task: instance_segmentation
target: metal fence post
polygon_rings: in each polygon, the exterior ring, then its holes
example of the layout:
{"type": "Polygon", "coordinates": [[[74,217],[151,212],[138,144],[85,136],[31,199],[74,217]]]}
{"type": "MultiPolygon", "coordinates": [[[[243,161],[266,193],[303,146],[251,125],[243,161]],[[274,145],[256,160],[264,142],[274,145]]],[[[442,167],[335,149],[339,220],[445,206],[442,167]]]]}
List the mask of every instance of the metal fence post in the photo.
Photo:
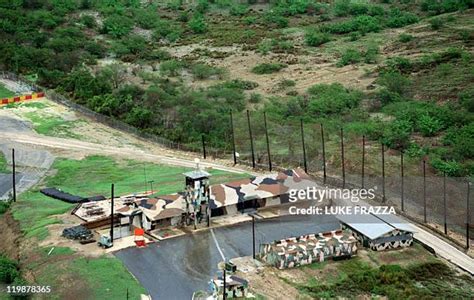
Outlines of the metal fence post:
{"type": "Polygon", "coordinates": [[[230,119],[231,127],[232,143],[233,155],[234,165],[238,164],[237,163],[236,151],[235,140],[234,127],[233,123],[233,119],[232,110],[230,110],[230,119]]]}
{"type": "Polygon", "coordinates": [[[15,153],[15,149],[12,149],[12,184],[13,196],[13,200],[15,203],[17,199],[16,194],[16,168],[15,153]]]}
{"type": "Polygon", "coordinates": [[[322,122],[320,125],[321,133],[322,150],[323,160],[323,179],[324,185],[326,182],[326,176],[327,178],[326,169],[326,164],[325,149],[325,145],[324,130],[322,122]]]}
{"type": "Polygon", "coordinates": [[[114,184],[112,184],[111,187],[111,218],[110,222],[111,226],[110,231],[110,239],[112,244],[113,244],[114,234],[114,184]]]}
{"type": "Polygon", "coordinates": [[[343,188],[345,188],[345,165],[344,148],[344,143],[343,128],[340,129],[341,147],[341,160],[342,174],[343,184],[343,188]]]}
{"type": "Polygon", "coordinates": [[[308,172],[307,168],[306,153],[305,145],[304,132],[303,119],[300,119],[301,135],[302,141],[303,157],[304,165],[304,169],[306,173],[308,172]]]}
{"type": "Polygon", "coordinates": [[[250,119],[250,113],[248,109],[247,112],[247,117],[248,123],[249,135],[251,147],[252,161],[252,167],[254,168],[256,167],[255,162],[254,146],[253,142],[253,138],[251,126],[250,119]]]}
{"type": "Polygon", "coordinates": [[[362,162],[361,179],[361,188],[364,189],[364,185],[365,167],[365,135],[363,135],[362,138],[362,162]]]}
{"type": "Polygon", "coordinates": [[[270,147],[268,131],[267,125],[266,112],[263,112],[264,120],[264,125],[266,138],[267,152],[269,168],[269,171],[272,171],[272,165],[271,156],[270,147]]]}
{"type": "Polygon", "coordinates": [[[447,228],[447,209],[446,192],[446,174],[444,171],[443,176],[443,198],[444,216],[444,232],[447,236],[448,233],[447,228]]]}
{"type": "Polygon", "coordinates": [[[423,159],[423,197],[424,213],[424,223],[428,222],[427,221],[427,215],[426,198],[426,161],[427,160],[423,159]]]}
{"type": "Polygon", "coordinates": [[[203,158],[206,159],[206,151],[205,138],[203,133],[202,138],[202,146],[203,154],[203,158]]]}
{"type": "Polygon", "coordinates": [[[401,209],[404,213],[404,156],[403,149],[400,154],[401,164],[401,209]]]}
{"type": "Polygon", "coordinates": [[[382,155],[382,200],[384,203],[386,199],[385,192],[385,155],[384,157],[385,148],[383,142],[381,145],[382,146],[381,150],[382,149],[381,153],[382,155]]]}
{"type": "Polygon", "coordinates": [[[470,226],[470,186],[471,184],[468,178],[467,185],[467,197],[466,202],[467,200],[466,207],[466,248],[469,249],[470,245],[470,232],[469,234],[470,226]]]}

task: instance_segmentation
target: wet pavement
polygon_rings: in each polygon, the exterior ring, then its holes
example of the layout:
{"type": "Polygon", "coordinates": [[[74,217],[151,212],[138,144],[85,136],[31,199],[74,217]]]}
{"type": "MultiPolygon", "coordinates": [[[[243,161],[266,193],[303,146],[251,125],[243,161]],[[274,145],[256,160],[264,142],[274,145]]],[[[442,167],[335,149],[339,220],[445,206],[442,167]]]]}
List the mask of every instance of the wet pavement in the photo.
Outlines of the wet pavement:
{"type": "MultiPolygon", "coordinates": [[[[215,240],[210,230],[158,242],[150,245],[146,248],[130,248],[118,251],[114,254],[121,259],[130,272],[140,281],[154,299],[191,299],[193,292],[199,290],[207,290],[208,281],[216,274],[218,262],[223,260],[217,247],[217,243],[226,259],[237,257],[252,255],[252,223],[248,222],[227,227],[213,229],[215,240]]],[[[332,230],[339,228],[339,222],[332,216],[290,217],[256,221],[256,251],[258,252],[259,244],[271,242],[279,239],[332,230]]]]}

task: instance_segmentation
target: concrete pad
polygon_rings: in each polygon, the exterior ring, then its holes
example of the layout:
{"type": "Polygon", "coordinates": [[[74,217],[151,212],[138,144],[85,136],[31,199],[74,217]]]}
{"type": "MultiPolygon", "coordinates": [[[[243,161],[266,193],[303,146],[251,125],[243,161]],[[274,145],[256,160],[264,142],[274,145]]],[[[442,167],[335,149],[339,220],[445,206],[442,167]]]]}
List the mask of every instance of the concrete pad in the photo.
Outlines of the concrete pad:
{"type": "MultiPolygon", "coordinates": [[[[114,244],[113,247],[106,249],[106,253],[114,252],[120,250],[132,247],[137,247],[134,241],[135,241],[135,236],[128,236],[118,239],[114,240],[114,244]]],[[[145,237],[144,236],[145,243],[148,244],[152,242],[151,240],[145,237]]]]}

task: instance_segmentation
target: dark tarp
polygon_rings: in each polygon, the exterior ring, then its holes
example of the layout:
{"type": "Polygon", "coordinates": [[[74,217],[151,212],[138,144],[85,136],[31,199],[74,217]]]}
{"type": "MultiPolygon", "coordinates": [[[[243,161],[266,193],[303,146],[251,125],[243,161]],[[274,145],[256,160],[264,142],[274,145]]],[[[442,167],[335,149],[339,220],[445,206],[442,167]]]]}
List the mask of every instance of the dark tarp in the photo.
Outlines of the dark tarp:
{"type": "Polygon", "coordinates": [[[103,196],[95,196],[87,198],[84,198],[79,196],[73,195],[55,188],[45,188],[40,190],[41,193],[47,196],[60,200],[70,203],[79,203],[104,200],[107,199],[103,196]]]}

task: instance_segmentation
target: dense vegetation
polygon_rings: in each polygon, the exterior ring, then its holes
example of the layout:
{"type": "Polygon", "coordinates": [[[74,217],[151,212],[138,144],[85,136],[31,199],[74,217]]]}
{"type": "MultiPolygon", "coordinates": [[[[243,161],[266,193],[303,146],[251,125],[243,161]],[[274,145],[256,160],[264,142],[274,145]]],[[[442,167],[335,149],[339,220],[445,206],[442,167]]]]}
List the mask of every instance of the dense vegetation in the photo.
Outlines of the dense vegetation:
{"type": "MultiPolygon", "coordinates": [[[[242,112],[248,108],[259,110],[265,109],[275,121],[292,123],[302,118],[309,123],[328,123],[335,127],[344,126],[346,130],[382,142],[390,148],[406,151],[414,157],[430,156],[430,163],[437,170],[457,177],[474,173],[474,143],[473,130],[474,94],[472,60],[472,24],[468,24],[464,30],[452,33],[456,46],[414,58],[399,56],[382,59],[380,44],[366,44],[358,48],[346,47],[343,43],[360,41],[371,34],[379,34],[388,29],[401,28],[428,20],[430,32],[449,27],[454,18],[443,14],[467,10],[474,7],[473,0],[411,1],[384,0],[380,1],[361,1],[339,0],[331,4],[310,0],[272,0],[263,8],[254,6],[254,1],[243,3],[227,0],[200,0],[186,5],[181,0],[159,1],[123,0],[119,1],[3,0],[0,4],[0,67],[37,78],[38,84],[55,89],[97,112],[122,120],[147,132],[186,144],[198,143],[204,133],[212,146],[229,149],[229,111],[242,112]],[[259,55],[312,53],[329,45],[340,45],[334,67],[362,64],[379,66],[370,75],[378,77],[374,91],[361,91],[338,84],[318,84],[301,93],[294,91],[289,81],[279,84],[276,90],[287,94],[266,97],[251,91],[259,84],[242,79],[228,81],[226,70],[200,61],[200,57],[220,58],[220,52],[201,48],[195,52],[197,58],[174,57],[164,47],[190,44],[207,41],[214,46],[244,45],[244,49],[256,51],[259,55]],[[296,47],[297,40],[283,33],[294,28],[303,30],[303,46],[296,47]],[[442,87],[443,79],[452,79],[454,70],[463,70],[452,87],[442,87]],[[203,81],[207,84],[192,88],[188,83],[190,76],[192,81],[203,81]],[[372,118],[373,113],[384,114],[385,118],[372,118]]],[[[288,72],[291,62],[256,63],[249,71],[259,76],[288,72]]],[[[404,33],[399,36],[399,43],[415,49],[414,37],[404,33]]]]}

